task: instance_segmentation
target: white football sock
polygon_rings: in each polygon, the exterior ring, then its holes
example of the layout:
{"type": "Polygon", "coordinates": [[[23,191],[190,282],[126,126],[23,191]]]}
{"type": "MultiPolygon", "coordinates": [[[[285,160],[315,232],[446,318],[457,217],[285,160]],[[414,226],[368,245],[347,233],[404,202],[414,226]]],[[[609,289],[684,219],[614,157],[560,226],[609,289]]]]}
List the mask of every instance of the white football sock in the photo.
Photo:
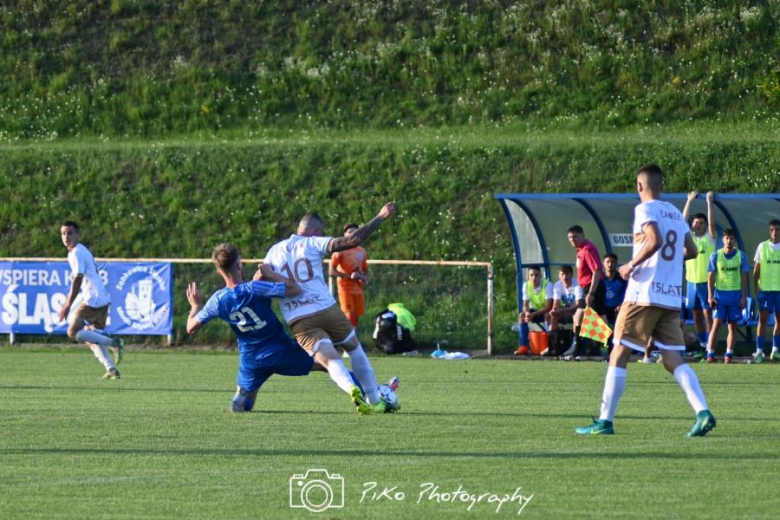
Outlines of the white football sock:
{"type": "Polygon", "coordinates": [[[381,399],[378,390],[378,386],[376,382],[374,371],[360,344],[350,353],[350,357],[353,371],[363,387],[370,404],[377,404],[381,399]]]}
{"type": "Polygon", "coordinates": [[[683,364],[676,369],[673,374],[678,383],[681,387],[691,405],[696,413],[708,409],[707,401],[701,389],[696,373],[687,364],[683,364]]]}
{"type": "Polygon", "coordinates": [[[110,346],[114,346],[114,340],[107,336],[98,333],[92,330],[82,329],[76,334],[75,340],[84,342],[88,342],[100,345],[110,346]]]}
{"type": "Polygon", "coordinates": [[[327,370],[331,378],[337,385],[340,389],[349,394],[353,386],[355,386],[349,371],[341,359],[333,359],[328,363],[327,370]]]}
{"type": "Polygon", "coordinates": [[[602,400],[602,404],[599,418],[600,420],[613,421],[620,400],[623,394],[625,388],[627,375],[627,370],[623,368],[617,367],[609,366],[606,376],[602,400]]]}
{"type": "Polygon", "coordinates": [[[96,345],[90,343],[89,346],[95,356],[106,369],[109,370],[115,368],[107,349],[107,347],[103,345],[96,345]]]}

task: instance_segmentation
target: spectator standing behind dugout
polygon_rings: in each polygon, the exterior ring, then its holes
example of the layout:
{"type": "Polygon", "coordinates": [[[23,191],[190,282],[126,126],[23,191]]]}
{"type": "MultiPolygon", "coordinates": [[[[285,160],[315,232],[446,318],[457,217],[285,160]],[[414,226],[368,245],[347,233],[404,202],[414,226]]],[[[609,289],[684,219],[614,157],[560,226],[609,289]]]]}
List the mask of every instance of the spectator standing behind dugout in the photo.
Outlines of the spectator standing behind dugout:
{"type": "Polygon", "coordinates": [[[529,355],[529,323],[543,324],[549,319],[547,315],[553,307],[553,284],[542,276],[540,267],[532,266],[528,268],[528,280],[523,284],[522,295],[523,309],[519,316],[519,346],[514,355],[529,355]]]}
{"type": "Polygon", "coordinates": [[[773,344],[770,359],[774,361],[780,361],[780,220],[774,219],[769,222],[769,240],[762,242],[758,245],[754,260],[754,279],[756,295],[759,306],[759,321],[757,330],[755,362],[761,363],[765,357],[763,352],[765,340],[764,336],[770,313],[776,317],[773,332],[773,344]]]}
{"type": "MultiPolygon", "coordinates": [[[[362,247],[358,246],[346,250],[334,253],[331,259],[329,275],[337,278],[338,295],[340,307],[351,323],[357,329],[359,319],[364,313],[364,286],[368,279],[367,251],[362,247]]],[[[343,236],[349,237],[360,227],[355,223],[349,223],[344,228],[343,236]]]]}
{"type": "MultiPolygon", "coordinates": [[[[709,332],[712,328],[712,310],[709,302],[708,285],[708,263],[716,248],[716,231],[713,208],[714,192],[708,192],[706,196],[707,204],[707,215],[700,213],[694,214],[690,227],[693,240],[698,252],[696,257],[685,262],[685,269],[687,285],[685,307],[692,312],[697,338],[702,349],[706,349],[709,342],[709,332]]],[[[688,195],[683,211],[683,216],[688,222],[691,203],[696,199],[698,191],[691,191],[688,195]]],[[[703,353],[699,351],[697,357],[702,357],[703,353]]]]}
{"type": "Polygon", "coordinates": [[[576,358],[580,353],[581,341],[579,334],[584,314],[584,308],[589,307],[602,317],[606,314],[605,303],[606,290],[602,282],[603,276],[600,255],[595,245],[585,237],[583,229],[580,225],[573,225],[568,230],[568,241],[576,250],[577,281],[584,293],[584,304],[574,316],[574,327],[575,343],[571,352],[566,351],[565,355],[571,355],[576,358]]]}
{"type": "Polygon", "coordinates": [[[741,318],[741,309],[745,308],[747,295],[749,266],[745,253],[737,249],[737,238],[733,229],[726,229],[723,234],[724,247],[718,250],[711,255],[708,267],[708,286],[709,304],[714,310],[712,330],[710,330],[706,363],[715,363],[715,348],[722,323],[727,323],[728,330],[727,339],[727,349],[724,361],[727,365],[733,362],[733,351],[736,341],[737,325],[741,318]]]}
{"type": "MultiPolygon", "coordinates": [[[[610,328],[614,329],[614,326],[620,306],[624,299],[627,281],[620,277],[617,270],[618,258],[616,254],[612,253],[606,253],[603,258],[605,297],[605,317],[610,328]]],[[[608,340],[608,345],[607,360],[612,348],[612,343],[613,335],[608,340]]]]}

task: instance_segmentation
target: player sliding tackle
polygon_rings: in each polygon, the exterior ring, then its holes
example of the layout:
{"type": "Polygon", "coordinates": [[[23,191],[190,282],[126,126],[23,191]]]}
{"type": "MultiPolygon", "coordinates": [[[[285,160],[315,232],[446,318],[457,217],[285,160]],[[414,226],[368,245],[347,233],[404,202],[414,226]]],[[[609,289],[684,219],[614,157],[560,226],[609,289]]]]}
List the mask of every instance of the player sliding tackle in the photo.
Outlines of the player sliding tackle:
{"type": "MultiPolygon", "coordinates": [[[[272,375],[305,376],[313,369],[322,369],[315,365],[311,357],[288,336],[271,308],[271,299],[300,295],[300,288],[297,283],[276,273],[269,266],[260,266],[252,282],[243,282],[243,267],[238,249],[230,244],[220,244],[213,250],[212,259],[226,286],[213,294],[204,307],[202,296],[195,281],[189,284],[186,294],[191,307],[187,322],[187,333],[194,333],[217,316],[229,324],[237,336],[239,352],[239,370],[237,378],[237,390],[232,402],[231,410],[238,413],[252,411],[260,387],[272,375]]],[[[353,382],[349,393],[360,396],[361,390],[353,382]]]]}
{"type": "Polygon", "coordinates": [[[351,395],[359,414],[363,415],[375,412],[390,412],[398,409],[398,405],[387,402],[380,396],[373,369],[359,342],[356,332],[331,295],[322,272],[323,259],[333,253],[359,246],[386,220],[396,213],[395,203],[386,204],[374,219],[359,228],[351,235],[334,238],[324,236],[324,223],[316,213],[308,213],[300,220],[296,233],[289,238],[274,245],[265,256],[264,263],[272,266],[275,271],[295,280],[301,286],[301,294],[283,298],[281,311],[299,344],[319,363],[325,367],[338,386],[351,395]],[[347,369],[336,350],[335,346],[340,346],[349,353],[353,371],[364,388],[368,402],[364,402],[354,388],[347,369]]]}

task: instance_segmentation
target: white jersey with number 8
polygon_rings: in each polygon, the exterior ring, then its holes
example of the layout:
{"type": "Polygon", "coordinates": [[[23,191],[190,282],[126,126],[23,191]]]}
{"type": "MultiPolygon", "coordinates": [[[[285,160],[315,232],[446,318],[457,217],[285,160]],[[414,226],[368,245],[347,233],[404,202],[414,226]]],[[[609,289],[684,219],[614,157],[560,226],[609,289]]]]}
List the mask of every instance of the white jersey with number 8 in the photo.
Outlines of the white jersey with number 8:
{"type": "Polygon", "coordinates": [[[324,279],[323,272],[323,260],[328,254],[328,247],[333,237],[309,237],[293,235],[288,239],[284,240],[272,246],[264,259],[264,263],[270,265],[276,272],[296,281],[301,286],[301,293],[294,297],[286,297],[282,299],[281,305],[282,315],[288,324],[300,318],[311,315],[326,309],[336,304],[324,279]]]}
{"type": "Polygon", "coordinates": [[[633,257],[642,249],[644,236],[643,227],[652,222],[657,224],[662,244],[661,248],[652,256],[637,266],[630,277],[626,291],[625,301],[640,305],[649,305],[673,309],[680,309],[682,302],[682,289],[685,235],[689,232],[689,228],[681,212],[672,204],[657,199],[636,205],[633,229],[634,236],[633,257]]]}

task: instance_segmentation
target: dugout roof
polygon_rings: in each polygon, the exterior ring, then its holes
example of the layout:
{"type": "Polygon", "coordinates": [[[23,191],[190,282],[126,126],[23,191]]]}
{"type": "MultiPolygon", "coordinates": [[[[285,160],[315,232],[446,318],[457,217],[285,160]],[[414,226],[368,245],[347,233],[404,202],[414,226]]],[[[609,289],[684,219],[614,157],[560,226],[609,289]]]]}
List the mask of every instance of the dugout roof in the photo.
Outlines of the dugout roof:
{"type": "MultiPolygon", "coordinates": [[[[518,308],[522,307],[522,283],[526,276],[525,269],[531,265],[540,265],[547,279],[557,280],[557,267],[564,264],[574,265],[576,254],[567,239],[567,229],[576,224],[582,226],[586,237],[594,243],[602,255],[607,252],[616,253],[620,264],[630,258],[633,239],[632,231],[633,211],[639,200],[637,194],[604,194],[570,193],[566,194],[498,194],[494,196],[502,206],[508,221],[513,241],[517,268],[518,308]]],[[[768,221],[780,218],[780,194],[719,194],[714,203],[714,216],[719,236],[726,227],[736,230],[740,250],[745,251],[751,264],[758,243],[768,239],[768,221]]],[[[705,194],[701,194],[691,204],[690,215],[707,212],[705,194]]],[[[687,199],[687,194],[664,194],[663,199],[672,203],[682,211],[687,199]]]]}

